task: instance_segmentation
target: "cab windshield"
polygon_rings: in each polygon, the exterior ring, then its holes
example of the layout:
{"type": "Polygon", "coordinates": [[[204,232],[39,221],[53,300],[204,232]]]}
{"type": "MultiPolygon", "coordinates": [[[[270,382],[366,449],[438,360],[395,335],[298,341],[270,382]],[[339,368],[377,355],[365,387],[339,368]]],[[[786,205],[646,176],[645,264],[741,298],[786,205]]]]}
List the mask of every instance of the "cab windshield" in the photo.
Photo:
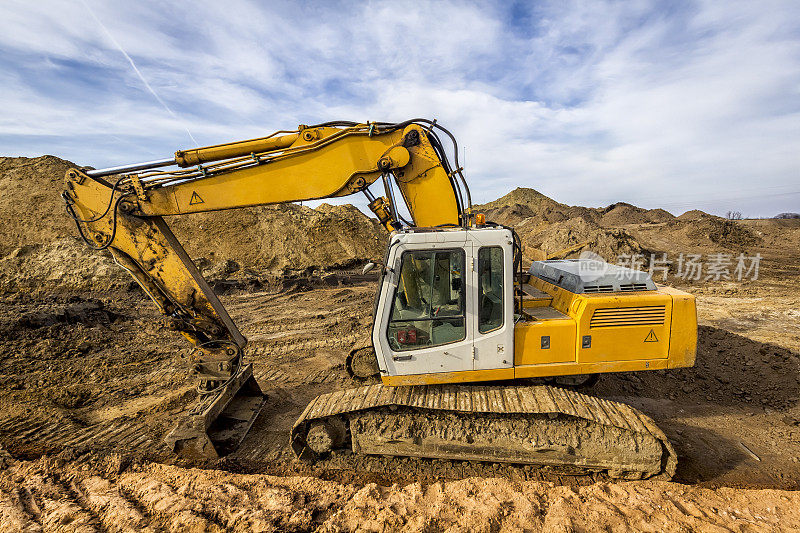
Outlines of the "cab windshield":
{"type": "Polygon", "coordinates": [[[464,275],[465,255],[463,250],[431,250],[425,251],[404,252],[402,256],[401,275],[393,302],[388,331],[388,341],[393,351],[404,351],[442,345],[464,340],[466,336],[464,309],[464,275]]]}

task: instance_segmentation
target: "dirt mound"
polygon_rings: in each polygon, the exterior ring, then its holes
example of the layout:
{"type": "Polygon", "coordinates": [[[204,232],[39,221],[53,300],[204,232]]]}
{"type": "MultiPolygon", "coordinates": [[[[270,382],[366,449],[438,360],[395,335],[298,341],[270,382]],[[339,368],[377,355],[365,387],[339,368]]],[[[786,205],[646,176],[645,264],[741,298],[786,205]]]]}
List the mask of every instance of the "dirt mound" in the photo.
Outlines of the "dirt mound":
{"type": "MultiPolygon", "coordinates": [[[[316,266],[332,267],[382,258],[387,234],[377,221],[350,205],[339,206],[323,205],[315,210],[295,203],[167,218],[169,223],[192,257],[204,259],[213,266],[235,260],[243,270],[276,273],[283,269],[305,269],[316,266]]],[[[75,224],[66,216],[60,195],[65,171],[76,164],[51,156],[35,158],[0,158],[0,287],[8,290],[41,284],[48,287],[58,286],[100,290],[112,288],[120,283],[119,268],[112,264],[109,253],[94,252],[77,242],[75,224]]]]}
{"type": "Polygon", "coordinates": [[[532,212],[538,213],[548,208],[559,207],[568,207],[555,201],[534,189],[519,187],[509,193],[498,199],[480,206],[475,206],[486,211],[491,210],[518,205],[527,207],[532,212]]]}
{"type": "Polygon", "coordinates": [[[688,232],[689,235],[697,239],[706,239],[712,243],[728,248],[737,249],[742,249],[756,245],[761,242],[761,238],[745,226],[737,221],[727,220],[715,217],[710,217],[692,222],[688,232]]]}
{"type": "Polygon", "coordinates": [[[77,290],[107,291],[127,288],[133,281],[127,273],[115,264],[108,252],[92,252],[79,238],[65,237],[43,244],[27,244],[16,248],[0,259],[0,291],[11,292],[19,291],[54,292],[77,290]]]}
{"type": "Polygon", "coordinates": [[[352,205],[334,206],[323,204],[317,210],[295,204],[284,204],[211,213],[196,214],[183,217],[173,217],[168,221],[192,257],[204,257],[213,263],[234,259],[243,268],[261,271],[275,271],[287,268],[300,269],[316,266],[335,266],[357,261],[379,260],[383,255],[388,235],[376,220],[370,218],[352,205]]]}
{"type": "Polygon", "coordinates": [[[272,531],[307,530],[332,531],[535,530],[551,532],[600,530],[626,531],[749,530],[753,529],[795,531],[800,525],[800,493],[772,490],[705,489],[663,482],[600,483],[579,487],[567,487],[538,482],[516,482],[495,478],[472,478],[428,485],[382,486],[372,483],[361,486],[311,478],[232,474],[219,471],[191,469],[136,461],[119,454],[107,456],[83,456],[74,461],[65,457],[22,462],[6,456],[7,467],[0,473],[0,531],[47,530],[272,531]]]}
{"type": "Polygon", "coordinates": [[[678,220],[685,221],[692,221],[701,219],[706,218],[712,217],[714,216],[699,210],[690,210],[676,217],[678,220]]]}
{"type": "Polygon", "coordinates": [[[675,216],[663,209],[658,208],[654,209],[647,210],[648,221],[652,223],[657,223],[668,222],[675,219],[675,216]]]}
{"type": "Polygon", "coordinates": [[[641,208],[622,202],[620,202],[599,210],[601,212],[600,225],[608,227],[622,226],[630,224],[661,223],[673,220],[675,217],[668,212],[662,209],[649,210],[641,208]]]}
{"type": "Polygon", "coordinates": [[[533,189],[527,188],[517,188],[510,193],[492,202],[474,207],[475,212],[484,212],[489,220],[506,225],[515,226],[532,218],[539,222],[560,222],[575,218],[581,218],[590,222],[597,222],[599,216],[597,210],[579,206],[570,206],[557,202],[533,189]]]}
{"type": "MultiPolygon", "coordinates": [[[[167,218],[169,223],[192,257],[196,258],[212,279],[274,277],[286,270],[328,269],[382,258],[388,235],[378,222],[351,205],[335,206],[324,204],[315,210],[295,203],[167,218]],[[235,276],[226,266],[230,261],[238,265],[235,276]]],[[[648,253],[649,249],[677,249],[669,243],[675,241],[733,249],[760,244],[764,231],[694,211],[685,213],[677,219],[662,209],[647,210],[623,202],[600,209],[564,205],[530,188],[518,188],[503,197],[475,208],[486,213],[489,220],[514,226],[523,238],[529,259],[540,259],[559,251],[576,248],[565,255],[572,257],[589,248],[612,261],[622,254],[648,253]],[[667,233],[645,244],[631,228],[644,226],[666,222],[667,233]]],[[[0,287],[9,290],[27,285],[72,286],[79,288],[113,288],[121,283],[107,254],[92,252],[65,240],[77,236],[74,227],[64,213],[59,196],[64,173],[73,163],[51,156],[36,158],[0,158],[0,258],[0,287]]]]}
{"type": "Polygon", "coordinates": [[[641,254],[648,257],[651,252],[624,229],[603,228],[595,223],[582,218],[573,218],[560,222],[534,225],[526,221],[516,228],[523,243],[524,255],[531,260],[540,260],[557,253],[559,258],[577,257],[582,251],[590,250],[598,254],[608,261],[614,262],[621,254],[641,254]]]}
{"type": "Polygon", "coordinates": [[[612,228],[630,225],[663,223],[675,220],[673,215],[662,209],[645,209],[622,202],[611,205],[605,208],[590,208],[579,206],[570,206],[559,203],[533,189],[518,188],[497,200],[475,207],[476,211],[484,212],[489,220],[507,225],[518,226],[534,218],[536,224],[543,223],[555,224],[572,220],[579,220],[596,227],[612,228]]]}
{"type": "Polygon", "coordinates": [[[669,213],[661,210],[650,211],[622,203],[613,205],[605,209],[595,209],[561,204],[532,189],[518,188],[499,199],[475,208],[487,214],[487,219],[515,227],[523,243],[525,255],[528,260],[540,260],[557,253],[562,257],[575,257],[585,250],[591,250],[612,262],[621,254],[644,254],[649,256],[649,251],[626,230],[604,227],[632,223],[664,221],[673,218],[669,213]]]}
{"type": "Polygon", "coordinates": [[[773,218],[771,219],[744,219],[736,222],[748,228],[785,229],[800,229],[800,218],[789,218],[783,219],[773,218]]]}
{"type": "Polygon", "coordinates": [[[63,202],[59,196],[63,188],[65,171],[76,165],[68,161],[48,155],[35,158],[13,157],[0,157],[0,255],[6,254],[19,246],[31,244],[47,244],[57,239],[74,235],[73,223],[67,218],[63,202]]]}

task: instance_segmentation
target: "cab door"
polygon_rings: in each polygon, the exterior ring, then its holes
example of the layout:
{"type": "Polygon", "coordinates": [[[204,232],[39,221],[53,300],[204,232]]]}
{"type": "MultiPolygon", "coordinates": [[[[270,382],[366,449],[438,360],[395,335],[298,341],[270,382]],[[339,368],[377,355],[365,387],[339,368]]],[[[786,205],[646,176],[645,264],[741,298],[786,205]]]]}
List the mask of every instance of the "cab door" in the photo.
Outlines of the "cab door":
{"type": "Polygon", "coordinates": [[[513,367],[514,355],[513,250],[512,237],[509,230],[471,232],[473,255],[472,283],[475,293],[475,301],[473,326],[474,350],[473,369],[478,370],[499,369],[513,367]]]}
{"type": "Polygon", "coordinates": [[[462,237],[454,242],[398,243],[389,254],[389,269],[382,284],[372,341],[378,353],[381,370],[392,376],[464,371],[473,369],[472,348],[473,315],[467,311],[475,305],[469,269],[473,247],[462,237]]]}

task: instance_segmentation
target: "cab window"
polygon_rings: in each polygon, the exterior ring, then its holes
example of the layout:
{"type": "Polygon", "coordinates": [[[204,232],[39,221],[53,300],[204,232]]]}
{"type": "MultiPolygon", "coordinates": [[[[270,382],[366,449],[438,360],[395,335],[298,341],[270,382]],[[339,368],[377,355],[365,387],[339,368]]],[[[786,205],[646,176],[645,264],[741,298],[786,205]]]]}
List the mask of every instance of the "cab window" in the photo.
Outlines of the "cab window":
{"type": "Polygon", "coordinates": [[[504,320],[503,289],[503,250],[499,247],[481,247],[478,254],[478,286],[479,324],[478,329],[480,333],[486,333],[501,328],[504,320]]]}
{"type": "Polygon", "coordinates": [[[388,330],[388,340],[393,351],[405,351],[447,344],[465,339],[466,335],[464,307],[464,275],[465,255],[463,250],[430,250],[424,251],[403,252],[400,278],[393,301],[388,330]]]}

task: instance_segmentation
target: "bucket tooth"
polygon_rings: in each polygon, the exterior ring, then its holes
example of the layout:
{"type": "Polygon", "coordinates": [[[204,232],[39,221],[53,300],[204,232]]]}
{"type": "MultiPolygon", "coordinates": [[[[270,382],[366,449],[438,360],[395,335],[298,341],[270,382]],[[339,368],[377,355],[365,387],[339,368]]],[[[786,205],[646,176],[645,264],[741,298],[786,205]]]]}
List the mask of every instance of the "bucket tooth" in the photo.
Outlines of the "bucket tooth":
{"type": "Polygon", "coordinates": [[[243,367],[232,381],[219,392],[201,398],[197,403],[165,438],[165,442],[173,452],[190,459],[204,459],[213,460],[225,456],[236,449],[249,431],[266,402],[267,398],[260,388],[253,374],[251,362],[243,367]]]}

